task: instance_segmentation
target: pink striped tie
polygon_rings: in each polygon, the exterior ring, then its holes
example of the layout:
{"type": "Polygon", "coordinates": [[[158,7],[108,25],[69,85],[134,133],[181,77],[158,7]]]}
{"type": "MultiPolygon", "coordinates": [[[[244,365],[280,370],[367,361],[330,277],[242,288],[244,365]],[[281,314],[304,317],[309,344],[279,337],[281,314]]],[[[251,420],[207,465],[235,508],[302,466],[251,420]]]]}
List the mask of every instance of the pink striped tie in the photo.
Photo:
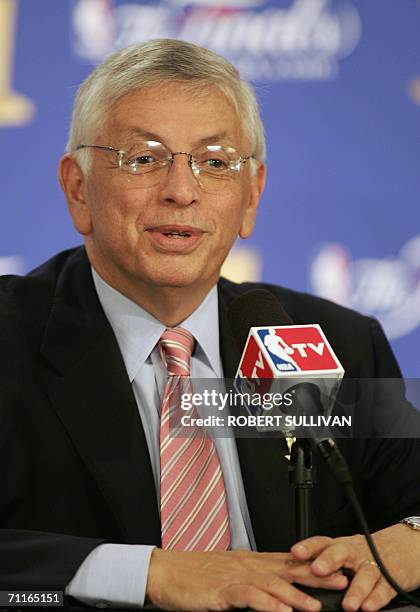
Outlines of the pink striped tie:
{"type": "Polygon", "coordinates": [[[230,545],[229,521],[223,477],[216,449],[211,438],[199,427],[188,427],[187,431],[182,427],[180,417],[185,414],[196,416],[195,411],[183,412],[180,407],[181,393],[191,393],[190,372],[190,359],[194,344],[194,339],[190,332],[181,328],[172,328],[164,332],[159,343],[160,353],[168,372],[168,379],[164,393],[161,412],[160,443],[161,477],[161,514],[162,548],[181,550],[227,550],[230,545]]]}

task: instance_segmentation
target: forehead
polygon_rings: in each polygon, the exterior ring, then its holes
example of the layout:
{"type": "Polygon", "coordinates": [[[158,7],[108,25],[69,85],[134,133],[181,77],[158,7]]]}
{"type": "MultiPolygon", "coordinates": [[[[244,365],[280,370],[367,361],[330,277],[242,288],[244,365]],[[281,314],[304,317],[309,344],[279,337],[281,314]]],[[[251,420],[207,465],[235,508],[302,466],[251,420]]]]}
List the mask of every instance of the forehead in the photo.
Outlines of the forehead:
{"type": "Polygon", "coordinates": [[[245,146],[245,139],[241,123],[235,108],[228,98],[215,86],[195,89],[190,85],[172,82],[149,86],[135,91],[120,98],[110,109],[105,125],[105,130],[112,139],[118,138],[118,147],[141,138],[162,140],[170,147],[180,148],[189,147],[205,142],[217,140],[231,145],[245,146]]]}

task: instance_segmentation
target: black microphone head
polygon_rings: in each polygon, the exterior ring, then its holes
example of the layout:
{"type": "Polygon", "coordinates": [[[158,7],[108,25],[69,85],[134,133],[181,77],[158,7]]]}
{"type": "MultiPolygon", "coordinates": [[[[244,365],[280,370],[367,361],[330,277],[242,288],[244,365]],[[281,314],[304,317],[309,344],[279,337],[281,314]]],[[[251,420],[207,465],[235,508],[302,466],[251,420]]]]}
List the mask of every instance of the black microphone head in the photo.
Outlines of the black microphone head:
{"type": "Polygon", "coordinates": [[[232,303],[228,311],[228,319],[239,350],[243,350],[249,331],[251,327],[292,325],[293,323],[290,317],[273,295],[269,291],[261,289],[257,289],[245,293],[237,297],[232,303]]]}

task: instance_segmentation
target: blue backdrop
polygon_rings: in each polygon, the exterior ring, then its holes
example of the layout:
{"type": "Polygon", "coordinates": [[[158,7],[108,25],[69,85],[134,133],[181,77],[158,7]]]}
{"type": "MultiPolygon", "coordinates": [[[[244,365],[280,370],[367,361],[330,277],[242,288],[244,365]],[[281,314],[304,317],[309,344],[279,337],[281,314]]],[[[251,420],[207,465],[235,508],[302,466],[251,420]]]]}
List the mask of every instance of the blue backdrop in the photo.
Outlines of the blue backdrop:
{"type": "Polygon", "coordinates": [[[225,271],[230,275],[257,278],[320,294],[380,318],[406,376],[419,376],[420,354],[420,233],[419,221],[420,29],[420,2],[416,0],[198,0],[189,3],[183,0],[0,0],[0,138],[2,210],[0,233],[0,273],[26,271],[61,249],[80,243],[68,217],[65,202],[56,179],[57,162],[63,151],[75,90],[94,65],[116,48],[153,37],[177,37],[203,44],[229,57],[257,87],[267,133],[269,178],[254,237],[238,244],[225,271]]]}

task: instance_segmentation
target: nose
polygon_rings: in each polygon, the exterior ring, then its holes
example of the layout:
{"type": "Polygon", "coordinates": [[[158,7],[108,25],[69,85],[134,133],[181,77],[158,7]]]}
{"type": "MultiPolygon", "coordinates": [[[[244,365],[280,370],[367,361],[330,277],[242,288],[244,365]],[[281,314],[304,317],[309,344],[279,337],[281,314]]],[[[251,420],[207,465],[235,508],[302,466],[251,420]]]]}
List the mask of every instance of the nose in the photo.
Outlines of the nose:
{"type": "Polygon", "coordinates": [[[180,206],[188,206],[194,203],[198,200],[200,189],[198,182],[193,173],[189,162],[190,158],[189,154],[182,152],[177,152],[172,154],[172,161],[168,169],[168,173],[161,189],[161,197],[163,201],[180,206]]]}

